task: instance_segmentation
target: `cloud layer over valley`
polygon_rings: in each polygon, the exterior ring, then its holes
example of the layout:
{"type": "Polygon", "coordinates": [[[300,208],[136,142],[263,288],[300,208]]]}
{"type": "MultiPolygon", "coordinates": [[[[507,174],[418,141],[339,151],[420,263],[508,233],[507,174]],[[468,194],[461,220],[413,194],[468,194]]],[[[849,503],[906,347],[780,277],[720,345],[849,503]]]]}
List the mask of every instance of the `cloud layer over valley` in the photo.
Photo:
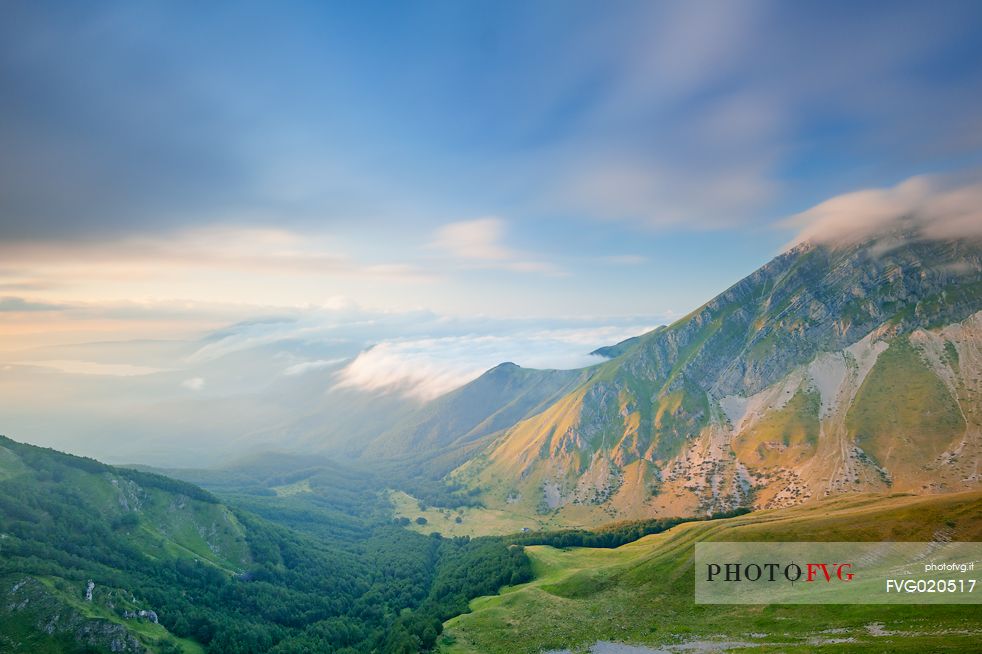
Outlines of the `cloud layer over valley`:
{"type": "MultiPolygon", "coordinates": [[[[302,434],[291,435],[290,425],[314,410],[342,419],[354,396],[391,398],[387,402],[416,406],[462,385],[499,363],[510,361],[526,367],[575,368],[600,361],[588,352],[650,329],[668,318],[654,316],[613,319],[530,319],[452,318],[428,312],[376,312],[340,300],[331,308],[284,311],[277,315],[244,321],[185,340],[125,340],[38,347],[4,353],[0,362],[0,414],[3,418],[2,432],[17,438],[119,462],[148,462],[171,465],[205,465],[250,448],[289,449],[302,434]],[[54,401],[60,406],[57,412],[43,410],[54,401]]],[[[328,446],[307,440],[306,447],[328,446]]]]}

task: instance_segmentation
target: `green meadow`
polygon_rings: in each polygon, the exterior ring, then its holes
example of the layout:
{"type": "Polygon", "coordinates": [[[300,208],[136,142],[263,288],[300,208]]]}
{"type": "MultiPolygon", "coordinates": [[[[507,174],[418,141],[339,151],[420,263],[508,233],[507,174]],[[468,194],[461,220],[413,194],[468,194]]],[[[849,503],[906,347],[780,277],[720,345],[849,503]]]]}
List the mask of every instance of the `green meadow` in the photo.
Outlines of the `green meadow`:
{"type": "Polygon", "coordinates": [[[982,618],[978,606],[748,605],[695,605],[694,600],[694,544],[701,540],[744,541],[879,541],[982,540],[982,492],[937,497],[853,495],[794,508],[760,512],[722,520],[687,523],[614,549],[527,547],[535,577],[532,582],[503,589],[500,595],[475,599],[470,603],[471,612],[448,620],[439,643],[442,654],[513,654],[560,650],[584,653],[596,641],[613,641],[641,645],[715,651],[753,646],[753,652],[886,652],[978,651],[982,636],[982,618]]]}

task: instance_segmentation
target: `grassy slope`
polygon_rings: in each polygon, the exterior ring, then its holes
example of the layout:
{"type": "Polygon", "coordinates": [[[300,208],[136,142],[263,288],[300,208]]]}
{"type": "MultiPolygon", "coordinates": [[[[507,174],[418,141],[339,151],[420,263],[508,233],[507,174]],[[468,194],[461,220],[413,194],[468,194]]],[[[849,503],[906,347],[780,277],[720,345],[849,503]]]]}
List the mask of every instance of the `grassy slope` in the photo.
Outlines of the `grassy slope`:
{"type": "MultiPolygon", "coordinates": [[[[144,607],[128,600],[128,592],[96,586],[93,602],[84,601],[84,582],[73,582],[53,577],[36,577],[42,585],[25,597],[23,593],[17,595],[17,601],[29,603],[28,610],[5,611],[0,613],[0,651],[30,653],[92,651],[69,632],[59,629],[50,634],[38,628],[38,624],[64,623],[72,622],[72,616],[79,616],[73,631],[86,629],[99,630],[98,624],[118,625],[134,636],[153,653],[162,643],[169,643],[170,651],[179,651],[185,654],[204,654],[204,647],[193,641],[176,637],[162,626],[143,619],[123,619],[108,605],[136,611],[144,607]],[[36,610],[29,610],[30,605],[36,610]]],[[[0,583],[8,587],[23,583],[29,577],[25,575],[0,575],[0,583]]]]}
{"type": "Polygon", "coordinates": [[[406,517],[412,522],[406,527],[423,535],[438,532],[445,537],[468,536],[473,537],[517,533],[524,527],[531,529],[540,529],[561,528],[568,525],[550,519],[551,515],[546,516],[479,507],[462,507],[458,509],[449,509],[438,507],[429,507],[425,510],[420,510],[418,500],[401,491],[390,491],[389,498],[394,508],[394,517],[406,517]],[[421,525],[416,522],[417,517],[423,517],[428,521],[421,525]],[[455,522],[459,515],[461,522],[455,522]]]}
{"type": "Polygon", "coordinates": [[[698,540],[798,541],[933,540],[938,529],[946,530],[954,540],[982,541],[982,492],[930,497],[851,495],[789,509],[766,511],[720,521],[687,524],[612,550],[527,547],[537,578],[531,583],[504,589],[501,595],[473,600],[471,613],[449,620],[440,650],[446,654],[539,652],[553,647],[580,650],[598,640],[663,645],[688,640],[750,641],[760,645],[753,652],[814,651],[823,644],[836,651],[976,651],[982,631],[982,617],[977,606],[810,606],[805,610],[798,606],[696,606],[693,601],[693,545],[698,540]],[[874,636],[866,626],[879,622],[894,635],[874,636]],[[832,639],[853,639],[833,646],[832,639]]]}
{"type": "MultiPolygon", "coordinates": [[[[0,480],[17,480],[32,484],[39,492],[70,488],[72,501],[84,503],[84,508],[103,518],[107,524],[129,515],[134,522],[114,532],[151,560],[190,558],[216,567],[228,573],[236,572],[250,561],[242,527],[226,507],[150,486],[141,486],[128,477],[128,472],[92,462],[93,466],[83,469],[67,466],[59,468],[57,480],[25,463],[21,456],[27,454],[43,460],[47,457],[62,457],[67,462],[75,459],[10,442],[8,447],[0,445],[0,480]]],[[[0,631],[6,638],[0,641],[0,651],[73,651],[85,648],[68,634],[59,632],[50,635],[38,630],[33,621],[49,622],[51,616],[76,614],[83,620],[121,625],[152,651],[164,640],[188,654],[204,652],[199,644],[173,636],[163,626],[140,620],[125,620],[107,606],[105,586],[97,585],[95,602],[84,602],[84,581],[35,576],[45,587],[41,603],[50,609],[48,614],[17,611],[0,611],[0,631]]],[[[120,601],[126,592],[114,588],[112,601],[120,608],[136,610],[147,608],[145,604],[120,601]]],[[[23,579],[7,576],[0,579],[11,586],[23,579]]]]}
{"type": "Polygon", "coordinates": [[[87,619],[103,620],[124,626],[131,633],[135,635],[145,644],[149,644],[152,650],[153,644],[165,640],[177,646],[186,654],[204,654],[205,650],[201,645],[191,640],[179,638],[168,632],[162,625],[139,619],[124,620],[108,606],[107,599],[113,602],[116,606],[135,611],[144,608],[142,604],[127,602],[120,598],[126,594],[118,591],[112,591],[112,598],[107,598],[107,589],[97,585],[92,602],[85,602],[82,590],[83,584],[76,584],[77,588],[57,578],[43,576],[40,580],[51,594],[87,619]]]}
{"type": "MultiPolygon", "coordinates": [[[[181,487],[166,490],[148,485],[154,481],[122,468],[114,468],[93,462],[95,469],[63,467],[57,480],[36,471],[20,457],[35,450],[43,460],[46,451],[19,445],[10,441],[10,448],[0,443],[0,480],[16,479],[37,485],[38,489],[70,488],[77,500],[84,501],[89,508],[110,522],[130,515],[135,522],[122,530],[132,545],[151,558],[181,557],[189,556],[230,572],[240,571],[250,561],[243,528],[228,509],[214,500],[205,501],[180,494],[181,487]]],[[[50,456],[65,456],[53,452],[50,456]]]]}
{"type": "Polygon", "coordinates": [[[928,367],[907,338],[898,338],[893,341],[888,349],[882,354],[862,385],[847,416],[847,426],[859,445],[881,465],[891,470],[899,465],[932,461],[965,431],[965,423],[951,394],[942,381],[928,367]]]}
{"type": "Polygon", "coordinates": [[[774,466],[795,466],[813,454],[817,443],[820,429],[819,419],[820,395],[815,389],[799,389],[792,399],[782,408],[769,411],[752,430],[745,431],[734,439],[733,448],[741,461],[765,467],[774,466]]]}

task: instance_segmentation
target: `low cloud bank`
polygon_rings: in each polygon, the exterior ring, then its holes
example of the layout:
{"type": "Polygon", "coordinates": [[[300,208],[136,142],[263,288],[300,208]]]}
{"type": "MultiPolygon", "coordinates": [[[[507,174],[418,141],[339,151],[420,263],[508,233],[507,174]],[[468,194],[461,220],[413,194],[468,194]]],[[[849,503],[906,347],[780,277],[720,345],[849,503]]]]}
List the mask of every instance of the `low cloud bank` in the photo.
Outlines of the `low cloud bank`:
{"type": "Polygon", "coordinates": [[[362,353],[339,373],[336,388],[358,388],[363,390],[400,392],[422,401],[428,401],[468,383],[493,366],[508,361],[532,368],[574,369],[599,363],[602,358],[589,355],[590,351],[602,345],[614,343],[650,330],[653,325],[636,324],[628,326],[585,326],[577,328],[540,329],[490,335],[467,335],[383,342],[362,353]]]}
{"type": "Polygon", "coordinates": [[[249,352],[265,351],[282,363],[278,373],[284,377],[295,377],[319,371],[331,375],[330,387],[399,393],[424,401],[430,400],[470,381],[492,367],[508,360],[524,367],[570,369],[596,364],[601,360],[588,354],[593,350],[645,332],[668,320],[669,316],[645,316],[586,319],[506,319],[446,317],[426,311],[379,313],[352,305],[329,310],[313,310],[297,316],[255,320],[237,324],[213,335],[186,360],[193,365],[211,365],[233,355],[250,357],[249,352]]]}

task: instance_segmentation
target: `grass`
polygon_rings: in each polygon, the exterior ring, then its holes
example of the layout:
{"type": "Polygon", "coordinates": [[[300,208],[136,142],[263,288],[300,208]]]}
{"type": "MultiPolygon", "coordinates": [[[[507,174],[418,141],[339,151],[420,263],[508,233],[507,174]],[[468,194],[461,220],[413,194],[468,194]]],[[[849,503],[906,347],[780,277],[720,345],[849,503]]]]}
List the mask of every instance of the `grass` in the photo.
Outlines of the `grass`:
{"type": "Polygon", "coordinates": [[[965,423],[954,399],[944,383],[926,365],[918,352],[906,338],[897,338],[880,356],[860,388],[847,416],[847,427],[859,446],[882,466],[894,470],[897,464],[931,462],[965,431],[965,423]]]}
{"type": "MultiPolygon", "coordinates": [[[[92,633],[99,633],[99,623],[120,625],[145,646],[150,653],[156,652],[167,643],[166,651],[179,651],[185,654],[204,654],[205,650],[199,643],[172,635],[161,625],[142,619],[124,619],[109,607],[110,601],[119,609],[137,610],[141,607],[130,600],[129,592],[96,585],[92,602],[84,600],[84,582],[42,576],[31,579],[30,583],[40,584],[20,593],[18,606],[12,603],[0,611],[0,651],[42,653],[89,651],[79,640],[75,630],[92,629],[92,633]],[[38,625],[58,625],[50,635],[38,625]]],[[[4,586],[23,582],[27,578],[21,575],[8,575],[0,578],[4,586]]]]}
{"type": "Polygon", "coordinates": [[[139,525],[128,533],[133,545],[152,558],[176,558],[191,557],[213,565],[231,574],[240,570],[250,557],[244,534],[244,530],[228,509],[219,504],[203,502],[152,487],[144,487],[136,490],[120,476],[110,473],[93,474],[80,470],[71,470],[66,473],[65,484],[70,484],[83,491],[84,497],[111,519],[128,514],[139,515],[139,525]],[[126,500],[128,508],[123,508],[122,500],[126,500]]]}
{"type": "MultiPolygon", "coordinates": [[[[244,530],[227,508],[220,505],[187,500],[182,504],[175,504],[173,496],[157,489],[144,489],[145,493],[139,516],[139,525],[130,532],[130,542],[151,558],[192,558],[214,566],[230,574],[240,571],[249,559],[249,551],[244,536],[244,530]]],[[[116,500],[111,496],[107,503],[111,506],[116,500]]],[[[93,494],[102,489],[92,489],[93,494]]]]}
{"type": "Polygon", "coordinates": [[[278,497],[287,497],[304,493],[312,493],[313,491],[309,479],[304,479],[293,483],[285,485],[271,487],[278,497]]]}
{"type": "Polygon", "coordinates": [[[759,652],[812,652],[833,638],[848,638],[851,642],[835,644],[836,651],[884,652],[976,651],[982,634],[982,614],[973,605],[917,606],[818,605],[814,606],[695,605],[694,600],[693,544],[700,540],[789,541],[931,540],[938,527],[953,529],[955,540],[982,541],[982,492],[927,497],[867,495],[844,496],[790,509],[772,510],[724,520],[686,524],[612,550],[527,547],[536,577],[531,583],[503,589],[501,595],[473,600],[470,613],[448,620],[439,651],[445,654],[515,654],[563,648],[579,653],[598,640],[655,645],[677,644],[684,641],[752,641],[759,652]],[[875,636],[867,626],[878,622],[895,635],[875,636]]]}
{"type": "Polygon", "coordinates": [[[407,527],[419,533],[426,534],[437,532],[446,537],[467,536],[471,537],[517,533],[524,527],[531,529],[547,528],[552,525],[541,517],[503,510],[477,507],[465,507],[458,509],[449,509],[438,507],[431,507],[421,510],[419,501],[411,496],[401,491],[390,491],[389,498],[394,507],[394,516],[408,518],[410,523],[407,527]],[[420,517],[425,518],[426,524],[419,524],[415,521],[420,517]]]}
{"type": "Polygon", "coordinates": [[[820,429],[819,418],[820,396],[817,390],[800,388],[784,407],[770,411],[750,430],[737,436],[733,443],[733,448],[740,460],[746,462],[754,462],[764,467],[779,466],[795,466],[813,454],[817,443],[820,429]]]}
{"type": "MultiPolygon", "coordinates": [[[[57,579],[49,577],[38,578],[53,595],[86,618],[104,620],[125,626],[127,630],[138,638],[153,651],[154,645],[162,640],[170,640],[182,648],[184,654],[204,654],[205,650],[201,645],[191,640],[179,638],[171,634],[161,625],[138,619],[125,620],[98,601],[89,602],[85,601],[80,587],[76,593],[66,592],[60,589],[57,579]]],[[[97,590],[100,595],[105,590],[97,586],[97,590]]],[[[139,609],[138,605],[128,608],[139,609]]]]}

